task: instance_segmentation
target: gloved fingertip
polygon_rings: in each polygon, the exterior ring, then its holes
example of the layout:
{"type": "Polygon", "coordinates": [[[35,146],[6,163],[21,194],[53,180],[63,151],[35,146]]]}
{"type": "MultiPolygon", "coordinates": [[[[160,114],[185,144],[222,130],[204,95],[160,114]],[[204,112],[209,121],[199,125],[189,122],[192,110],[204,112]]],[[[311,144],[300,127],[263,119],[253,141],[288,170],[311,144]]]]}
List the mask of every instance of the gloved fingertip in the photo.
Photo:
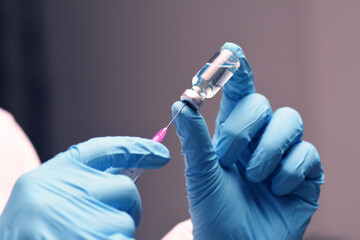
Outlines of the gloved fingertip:
{"type": "Polygon", "coordinates": [[[181,112],[178,114],[188,115],[195,114],[198,112],[194,111],[190,106],[186,105],[186,106],[183,105],[187,103],[185,103],[181,101],[176,101],[172,106],[172,116],[174,117],[179,111],[181,108],[181,112]]]}
{"type": "Polygon", "coordinates": [[[159,168],[164,166],[169,162],[171,158],[169,150],[163,145],[161,144],[160,143],[161,147],[161,151],[158,152],[156,164],[157,165],[153,165],[154,168],[159,168]]]}
{"type": "Polygon", "coordinates": [[[184,103],[180,101],[177,101],[173,103],[172,108],[172,112],[173,116],[180,110],[184,103]]]}
{"type": "Polygon", "coordinates": [[[239,58],[244,55],[242,48],[238,45],[234,43],[230,42],[226,42],[222,47],[222,48],[230,50],[232,52],[239,58]]]}
{"type": "Polygon", "coordinates": [[[184,102],[178,101],[173,104],[172,109],[172,114],[173,118],[176,114],[178,114],[174,120],[174,122],[176,129],[178,135],[187,138],[192,138],[197,136],[193,130],[199,127],[200,128],[204,128],[204,126],[203,126],[205,122],[201,115],[190,107],[186,105],[184,107],[184,102]]]}
{"type": "Polygon", "coordinates": [[[161,157],[165,158],[166,159],[170,159],[170,152],[167,147],[163,144],[149,139],[146,139],[144,140],[149,142],[149,144],[152,144],[153,150],[155,152],[161,157]]]}
{"type": "Polygon", "coordinates": [[[223,88],[223,99],[226,99],[226,96],[239,100],[239,99],[248,94],[255,92],[254,81],[252,71],[247,59],[246,58],[244,52],[242,48],[236,44],[230,42],[226,42],[222,48],[230,50],[238,58],[240,62],[240,66],[233,76],[229,81],[223,88]]]}
{"type": "Polygon", "coordinates": [[[298,196],[302,199],[308,202],[312,203],[312,205],[317,207],[318,205],[318,201],[320,193],[320,184],[316,181],[310,181],[306,180],[300,184],[292,193],[293,195],[298,196]]]}
{"type": "Polygon", "coordinates": [[[173,103],[172,108],[172,112],[174,113],[175,112],[176,113],[181,107],[181,101],[177,101],[173,103]]]}
{"type": "Polygon", "coordinates": [[[148,146],[149,148],[149,152],[152,157],[151,158],[147,158],[146,161],[140,162],[140,165],[136,167],[139,167],[149,169],[154,169],[159,168],[165,165],[169,162],[171,158],[170,153],[167,147],[161,143],[156,142],[149,139],[142,139],[143,142],[144,140],[144,146],[148,146]]]}

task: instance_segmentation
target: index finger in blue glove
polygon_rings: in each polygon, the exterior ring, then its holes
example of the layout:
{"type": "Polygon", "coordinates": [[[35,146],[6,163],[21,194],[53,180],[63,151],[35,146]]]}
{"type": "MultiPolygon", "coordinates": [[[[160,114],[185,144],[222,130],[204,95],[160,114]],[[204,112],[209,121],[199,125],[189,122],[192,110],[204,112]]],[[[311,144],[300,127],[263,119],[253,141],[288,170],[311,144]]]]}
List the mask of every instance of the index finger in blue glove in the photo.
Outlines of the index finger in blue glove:
{"type": "Polygon", "coordinates": [[[293,109],[288,107],[284,107],[277,110],[274,114],[270,122],[266,128],[255,151],[253,153],[246,169],[246,174],[248,179],[254,182],[258,182],[262,181],[270,175],[275,169],[281,160],[285,152],[294,144],[300,141],[303,133],[303,125],[301,117],[298,112],[293,109]]]}
{"type": "Polygon", "coordinates": [[[64,154],[70,158],[78,160],[86,165],[101,171],[103,171],[111,167],[131,168],[135,167],[147,169],[153,169],[158,168],[166,164],[170,159],[169,151],[164,145],[150,140],[136,137],[101,137],[91,139],[83,143],[70,147],[64,154]]]}
{"type": "Polygon", "coordinates": [[[253,74],[250,66],[241,47],[233,43],[228,42],[223,45],[222,48],[227,49],[234,53],[240,62],[240,67],[223,87],[223,93],[218,116],[217,120],[219,124],[223,123],[231,112],[237,102],[243,97],[251,93],[255,93],[253,74]]]}

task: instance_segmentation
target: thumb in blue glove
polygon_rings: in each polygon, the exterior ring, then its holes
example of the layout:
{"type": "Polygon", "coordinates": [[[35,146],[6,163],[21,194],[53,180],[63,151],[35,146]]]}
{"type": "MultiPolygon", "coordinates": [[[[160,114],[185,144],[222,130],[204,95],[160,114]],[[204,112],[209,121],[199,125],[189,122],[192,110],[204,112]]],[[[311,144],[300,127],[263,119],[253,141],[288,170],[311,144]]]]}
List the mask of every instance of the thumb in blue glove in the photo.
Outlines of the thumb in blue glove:
{"type": "Polygon", "coordinates": [[[36,169],[20,177],[16,183],[9,200],[0,219],[0,239],[134,239],[135,227],[139,224],[141,217],[141,200],[135,184],[127,176],[115,175],[104,171],[114,168],[130,168],[135,167],[147,169],[159,168],[167,163],[170,158],[168,150],[161,144],[145,139],[129,137],[105,137],[103,138],[95,138],[83,143],[71,147],[65,152],[59,154],[36,169]]]}

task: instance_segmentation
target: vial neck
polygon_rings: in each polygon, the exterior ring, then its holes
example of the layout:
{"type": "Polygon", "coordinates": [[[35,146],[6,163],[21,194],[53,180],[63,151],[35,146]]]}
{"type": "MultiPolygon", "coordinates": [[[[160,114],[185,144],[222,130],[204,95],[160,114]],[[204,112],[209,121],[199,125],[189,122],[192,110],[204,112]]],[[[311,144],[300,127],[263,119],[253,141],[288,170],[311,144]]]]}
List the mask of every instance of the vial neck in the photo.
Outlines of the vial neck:
{"type": "Polygon", "coordinates": [[[197,86],[194,86],[190,89],[192,90],[198,94],[201,98],[203,101],[206,97],[206,95],[204,91],[202,90],[201,89],[201,88],[197,86]]]}

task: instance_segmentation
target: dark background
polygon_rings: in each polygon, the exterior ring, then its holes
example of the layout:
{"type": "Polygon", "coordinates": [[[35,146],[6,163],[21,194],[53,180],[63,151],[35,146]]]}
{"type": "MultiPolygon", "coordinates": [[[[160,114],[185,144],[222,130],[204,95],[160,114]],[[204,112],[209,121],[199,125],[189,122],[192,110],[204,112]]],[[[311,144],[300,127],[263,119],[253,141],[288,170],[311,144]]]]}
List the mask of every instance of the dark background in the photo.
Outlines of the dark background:
{"type": "MultiPolygon", "coordinates": [[[[191,87],[191,78],[216,51],[227,41],[232,41],[242,46],[253,69],[257,91],[268,98],[274,110],[282,106],[291,106],[302,114],[305,130],[303,138],[313,143],[319,150],[325,170],[326,182],[322,189],[319,211],[315,214],[306,234],[306,239],[355,239],[359,236],[360,209],[358,205],[360,198],[358,188],[360,164],[358,160],[358,142],[360,114],[358,104],[360,39],[359,20],[360,3],[355,1],[193,1],[75,0],[0,0],[0,106],[11,112],[28,135],[43,161],[74,144],[95,136],[124,135],[151,138],[171,117],[170,107],[184,89],[191,87]]],[[[180,153],[180,144],[172,126],[164,142],[171,152],[172,160],[165,168],[145,172],[137,183],[143,202],[143,219],[137,231],[137,239],[158,239],[180,221],[188,218],[183,159],[180,153]]],[[[207,121],[210,129],[213,129],[220,98],[219,94],[215,98],[207,100],[201,112],[207,121]]]]}

